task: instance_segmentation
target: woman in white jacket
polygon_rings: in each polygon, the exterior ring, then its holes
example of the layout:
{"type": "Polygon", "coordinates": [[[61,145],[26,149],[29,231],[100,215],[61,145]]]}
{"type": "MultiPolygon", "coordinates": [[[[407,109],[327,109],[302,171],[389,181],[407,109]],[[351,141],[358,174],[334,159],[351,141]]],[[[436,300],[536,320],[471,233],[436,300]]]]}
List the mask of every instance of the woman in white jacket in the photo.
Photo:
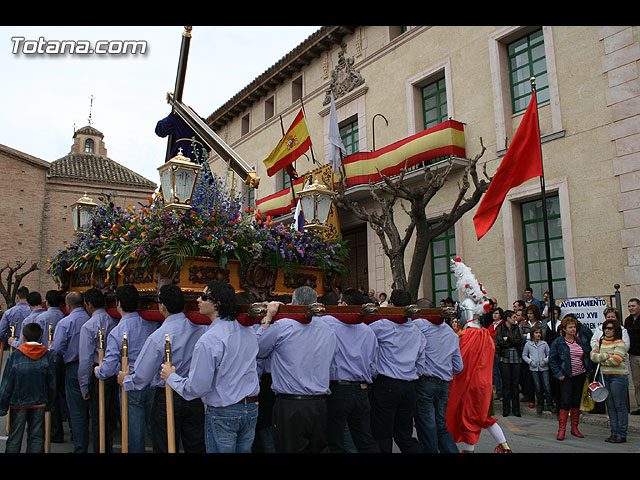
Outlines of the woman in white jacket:
{"type": "Polygon", "coordinates": [[[530,329],[530,338],[526,343],[523,349],[522,356],[523,360],[529,367],[534,383],[537,400],[537,412],[542,413],[544,405],[544,397],[546,397],[546,410],[553,411],[553,404],[549,373],[549,346],[547,342],[542,340],[542,330],[537,324],[530,329]]]}

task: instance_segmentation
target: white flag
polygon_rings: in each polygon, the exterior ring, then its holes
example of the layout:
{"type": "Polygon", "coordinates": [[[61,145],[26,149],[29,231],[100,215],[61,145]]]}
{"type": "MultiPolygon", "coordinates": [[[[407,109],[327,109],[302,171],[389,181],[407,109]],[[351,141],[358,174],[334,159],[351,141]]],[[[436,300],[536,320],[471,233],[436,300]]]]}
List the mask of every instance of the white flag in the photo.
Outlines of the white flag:
{"type": "Polygon", "coordinates": [[[333,92],[331,92],[331,99],[328,136],[329,144],[329,163],[332,165],[334,173],[338,172],[341,165],[341,158],[346,156],[346,150],[344,146],[340,135],[333,92]]]}

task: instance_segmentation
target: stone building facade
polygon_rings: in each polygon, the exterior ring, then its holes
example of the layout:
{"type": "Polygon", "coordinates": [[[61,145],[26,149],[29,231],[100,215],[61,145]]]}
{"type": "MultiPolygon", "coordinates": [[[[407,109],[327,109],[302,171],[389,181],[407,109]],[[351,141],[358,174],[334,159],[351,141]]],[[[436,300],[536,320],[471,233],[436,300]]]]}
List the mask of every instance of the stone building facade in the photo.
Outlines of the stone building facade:
{"type": "MultiPolygon", "coordinates": [[[[0,202],[3,214],[3,227],[0,231],[0,265],[15,265],[15,261],[26,262],[22,271],[36,261],[38,269],[25,277],[22,283],[30,289],[44,292],[57,287],[53,278],[47,274],[48,259],[60,249],[71,243],[74,237],[74,228],[72,216],[72,204],[85,194],[98,203],[101,194],[114,193],[116,205],[123,207],[141,202],[146,204],[156,188],[156,184],[107,157],[107,152],[102,133],[92,126],[88,125],[76,131],[70,153],[52,163],[0,144],[0,171],[4,172],[0,179],[0,202]]],[[[0,308],[6,308],[4,299],[0,297],[0,308]]]]}
{"type": "MultiPolygon", "coordinates": [[[[548,199],[555,298],[614,294],[614,285],[619,283],[622,300],[640,296],[640,79],[637,72],[640,55],[640,27],[582,26],[324,26],[207,117],[208,124],[256,171],[262,182],[253,192],[236,179],[235,188],[243,188],[250,203],[288,188],[288,178],[281,173],[268,178],[263,162],[302,107],[313,142],[312,152],[298,160],[295,167],[300,174],[327,162],[329,107],[326,100],[345,62],[360,80],[335,95],[338,120],[348,153],[380,149],[450,118],[464,124],[466,158],[473,158],[481,149],[480,138],[486,150],[480,161],[490,176],[495,173],[527,107],[529,76],[536,76],[543,160],[548,199]]],[[[420,296],[436,301],[446,295],[458,296],[446,264],[453,255],[461,257],[500,304],[510,306],[530,284],[539,299],[546,287],[545,255],[541,239],[540,181],[534,178],[510,191],[495,224],[481,240],[476,239],[472,209],[445,235],[433,242],[424,270],[420,296]]],[[[377,237],[368,225],[341,211],[339,215],[342,234],[354,246],[351,284],[389,293],[391,286],[390,268],[377,237]]],[[[463,169],[459,167],[428,207],[428,216],[434,219],[451,207],[463,169]]],[[[372,209],[375,203],[355,187],[350,194],[372,209]]],[[[226,165],[214,155],[209,159],[214,171],[223,174],[226,165]]],[[[280,221],[290,221],[290,214],[281,216],[280,221]]]]}

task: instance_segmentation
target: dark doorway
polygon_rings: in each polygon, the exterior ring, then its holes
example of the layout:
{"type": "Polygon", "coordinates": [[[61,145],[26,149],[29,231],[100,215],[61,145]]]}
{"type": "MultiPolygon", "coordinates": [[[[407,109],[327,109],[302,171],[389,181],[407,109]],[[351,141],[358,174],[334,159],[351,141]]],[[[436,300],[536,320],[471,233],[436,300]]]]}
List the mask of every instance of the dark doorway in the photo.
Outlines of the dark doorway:
{"type": "Polygon", "coordinates": [[[368,283],[368,266],[366,225],[364,223],[362,226],[342,231],[342,239],[347,240],[350,253],[349,258],[346,259],[345,264],[349,271],[349,275],[341,280],[341,289],[364,287],[367,292],[369,288],[368,283]]]}

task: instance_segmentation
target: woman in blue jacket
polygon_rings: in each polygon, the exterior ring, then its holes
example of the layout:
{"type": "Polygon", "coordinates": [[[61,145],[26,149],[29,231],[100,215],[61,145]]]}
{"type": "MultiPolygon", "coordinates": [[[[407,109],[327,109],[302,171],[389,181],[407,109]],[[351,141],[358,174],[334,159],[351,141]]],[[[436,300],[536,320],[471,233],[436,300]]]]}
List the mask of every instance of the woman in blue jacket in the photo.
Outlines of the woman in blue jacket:
{"type": "Polygon", "coordinates": [[[578,430],[581,396],[586,377],[591,367],[589,340],[578,337],[578,321],[573,315],[569,314],[562,319],[559,330],[560,336],[555,339],[550,347],[549,358],[549,365],[554,377],[559,380],[560,397],[559,402],[559,428],[557,439],[564,440],[566,427],[569,416],[571,417],[571,434],[582,439],[583,435],[578,430]]]}

